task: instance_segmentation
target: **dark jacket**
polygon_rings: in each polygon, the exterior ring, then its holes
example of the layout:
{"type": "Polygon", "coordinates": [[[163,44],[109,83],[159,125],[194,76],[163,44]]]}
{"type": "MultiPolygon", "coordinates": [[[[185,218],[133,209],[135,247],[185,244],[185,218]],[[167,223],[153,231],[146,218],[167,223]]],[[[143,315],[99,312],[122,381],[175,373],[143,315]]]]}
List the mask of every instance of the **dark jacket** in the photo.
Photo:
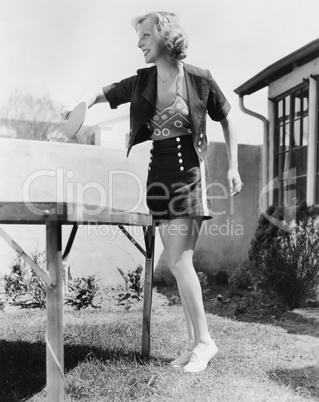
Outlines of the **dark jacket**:
{"type": "MultiPolygon", "coordinates": [[[[157,83],[157,74],[156,66],[148,68],[138,69],[137,75],[124,79],[118,83],[114,83],[109,91],[104,93],[112,109],[116,108],[121,104],[130,102],[130,135],[127,156],[133,146],[150,139],[151,133],[144,124],[152,118],[155,112],[157,83]]],[[[200,159],[204,159],[207,149],[206,124],[206,114],[208,114],[212,120],[219,121],[226,117],[230,109],[230,105],[211,75],[209,71],[184,63],[183,62],[192,126],[192,131],[194,146],[200,159]]]]}

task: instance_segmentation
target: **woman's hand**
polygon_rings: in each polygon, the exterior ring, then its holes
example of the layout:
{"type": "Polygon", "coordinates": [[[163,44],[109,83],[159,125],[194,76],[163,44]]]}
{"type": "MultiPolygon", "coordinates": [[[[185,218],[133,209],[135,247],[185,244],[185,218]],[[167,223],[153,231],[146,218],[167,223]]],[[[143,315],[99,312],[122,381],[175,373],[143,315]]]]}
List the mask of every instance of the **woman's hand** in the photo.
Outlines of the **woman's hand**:
{"type": "Polygon", "coordinates": [[[85,102],[89,108],[96,104],[101,103],[108,102],[105,96],[105,92],[106,94],[112,87],[112,85],[107,85],[109,86],[104,87],[104,91],[101,89],[95,90],[91,90],[85,93],[75,102],[73,101],[69,104],[64,105],[61,107],[60,114],[63,119],[67,120],[71,112],[76,106],[78,104],[81,102],[85,102]]]}
{"type": "Polygon", "coordinates": [[[237,169],[229,169],[227,174],[227,178],[229,190],[229,194],[232,196],[238,195],[237,194],[241,191],[243,184],[240,177],[239,173],[237,169]]]}
{"type": "Polygon", "coordinates": [[[82,95],[81,97],[74,102],[74,100],[72,100],[70,104],[61,105],[60,114],[63,119],[67,120],[70,114],[75,107],[81,102],[85,102],[89,108],[95,104],[100,103],[107,102],[105,95],[112,87],[112,85],[107,85],[109,86],[104,87],[104,91],[101,89],[95,90],[91,90],[82,95]]]}
{"type": "Polygon", "coordinates": [[[72,105],[68,104],[66,105],[62,105],[61,110],[60,108],[60,113],[61,117],[65,120],[67,120],[70,114],[74,108],[72,105]]]}

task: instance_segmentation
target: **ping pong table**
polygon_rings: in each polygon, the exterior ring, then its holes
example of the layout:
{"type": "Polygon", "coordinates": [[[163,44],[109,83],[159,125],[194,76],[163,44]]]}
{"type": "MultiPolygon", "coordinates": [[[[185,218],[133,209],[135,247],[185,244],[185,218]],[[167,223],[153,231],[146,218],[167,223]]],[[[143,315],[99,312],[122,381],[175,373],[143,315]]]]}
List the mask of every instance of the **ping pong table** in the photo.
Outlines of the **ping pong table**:
{"type": "MultiPolygon", "coordinates": [[[[35,273],[43,279],[47,287],[47,322],[46,345],[47,393],[47,401],[52,402],[62,402],[64,397],[64,361],[63,318],[64,290],[62,264],[69,254],[77,232],[78,226],[92,224],[92,217],[90,210],[95,209],[94,205],[81,205],[65,202],[34,202],[30,203],[5,201],[0,203],[0,224],[12,225],[16,224],[23,225],[45,225],[47,271],[41,269],[9,235],[0,225],[0,236],[31,266],[35,273]],[[72,229],[66,244],[65,250],[62,250],[62,229],[63,225],[71,225],[72,229]]],[[[117,225],[129,239],[143,254],[145,259],[144,299],[142,333],[142,354],[148,357],[150,353],[150,330],[154,252],[155,226],[151,215],[145,213],[131,212],[106,207],[94,214],[94,222],[98,225],[117,225]],[[125,228],[125,226],[138,226],[143,228],[145,249],[135,240],[125,228]]]]}

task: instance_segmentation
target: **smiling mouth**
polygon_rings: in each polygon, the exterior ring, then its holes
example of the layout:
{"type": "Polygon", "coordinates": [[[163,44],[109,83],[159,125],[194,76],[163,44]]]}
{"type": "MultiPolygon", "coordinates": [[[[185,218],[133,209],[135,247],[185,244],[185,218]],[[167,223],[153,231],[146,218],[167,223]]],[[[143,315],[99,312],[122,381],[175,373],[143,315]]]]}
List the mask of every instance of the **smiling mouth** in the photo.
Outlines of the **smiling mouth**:
{"type": "Polygon", "coordinates": [[[144,56],[146,56],[149,52],[149,50],[143,50],[144,56]]]}

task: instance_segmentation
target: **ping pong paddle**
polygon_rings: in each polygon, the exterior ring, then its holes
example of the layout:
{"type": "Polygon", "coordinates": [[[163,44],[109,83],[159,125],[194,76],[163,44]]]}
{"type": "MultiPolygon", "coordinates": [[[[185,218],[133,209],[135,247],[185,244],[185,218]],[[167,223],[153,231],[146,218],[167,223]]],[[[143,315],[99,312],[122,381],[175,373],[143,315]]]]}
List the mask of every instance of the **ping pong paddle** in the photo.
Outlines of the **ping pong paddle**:
{"type": "Polygon", "coordinates": [[[70,113],[67,119],[67,122],[65,126],[65,134],[70,138],[74,138],[81,128],[84,122],[86,116],[87,108],[87,103],[83,101],[78,104],[77,105],[70,113]]]}

